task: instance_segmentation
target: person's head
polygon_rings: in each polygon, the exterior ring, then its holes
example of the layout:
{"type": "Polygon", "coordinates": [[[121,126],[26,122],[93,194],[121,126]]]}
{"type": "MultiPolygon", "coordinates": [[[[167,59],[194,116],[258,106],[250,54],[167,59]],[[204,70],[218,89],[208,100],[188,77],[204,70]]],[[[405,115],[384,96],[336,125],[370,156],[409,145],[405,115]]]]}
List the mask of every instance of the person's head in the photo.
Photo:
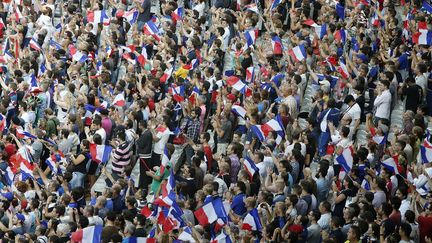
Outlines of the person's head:
{"type": "Polygon", "coordinates": [[[382,217],[385,216],[383,217],[388,217],[392,212],[393,208],[392,208],[391,204],[390,204],[386,202],[384,202],[381,206],[379,212],[382,217]]]}
{"type": "Polygon", "coordinates": [[[132,224],[126,224],[126,225],[123,232],[125,236],[129,237],[133,236],[133,235],[135,232],[135,226],[132,224]]]}
{"type": "Polygon", "coordinates": [[[246,186],[244,182],[240,181],[239,180],[234,188],[234,190],[236,194],[241,194],[239,193],[245,194],[246,192],[246,186]]]}
{"type": "Polygon", "coordinates": [[[316,210],[312,210],[314,211],[309,212],[308,217],[310,222],[315,222],[315,223],[320,219],[321,215],[322,214],[318,211],[316,210]]]}
{"type": "Polygon", "coordinates": [[[403,238],[410,238],[411,232],[412,232],[412,228],[410,224],[406,223],[402,223],[399,227],[399,235],[403,238]]]}
{"type": "Polygon", "coordinates": [[[323,214],[331,212],[331,205],[328,201],[324,201],[320,203],[319,208],[320,213],[323,214]]]}
{"type": "Polygon", "coordinates": [[[379,88],[383,91],[389,89],[390,85],[390,81],[385,79],[384,80],[380,80],[380,82],[378,84],[378,88],[379,88]]]}
{"type": "Polygon", "coordinates": [[[361,232],[359,227],[354,225],[352,225],[348,231],[347,238],[350,242],[358,242],[360,240],[361,232]]]}

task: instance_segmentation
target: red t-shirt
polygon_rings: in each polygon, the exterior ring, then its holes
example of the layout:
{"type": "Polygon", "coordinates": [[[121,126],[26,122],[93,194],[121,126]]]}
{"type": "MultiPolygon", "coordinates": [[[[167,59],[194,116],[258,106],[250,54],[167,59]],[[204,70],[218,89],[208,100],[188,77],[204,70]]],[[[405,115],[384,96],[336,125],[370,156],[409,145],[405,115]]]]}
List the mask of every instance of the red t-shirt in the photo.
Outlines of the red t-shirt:
{"type": "Polygon", "coordinates": [[[428,236],[430,239],[432,236],[432,216],[419,216],[418,218],[419,230],[421,243],[425,243],[425,236],[428,236]]]}
{"type": "Polygon", "coordinates": [[[205,156],[206,156],[207,160],[208,171],[211,171],[212,167],[212,150],[210,146],[208,145],[203,147],[205,156]]]}

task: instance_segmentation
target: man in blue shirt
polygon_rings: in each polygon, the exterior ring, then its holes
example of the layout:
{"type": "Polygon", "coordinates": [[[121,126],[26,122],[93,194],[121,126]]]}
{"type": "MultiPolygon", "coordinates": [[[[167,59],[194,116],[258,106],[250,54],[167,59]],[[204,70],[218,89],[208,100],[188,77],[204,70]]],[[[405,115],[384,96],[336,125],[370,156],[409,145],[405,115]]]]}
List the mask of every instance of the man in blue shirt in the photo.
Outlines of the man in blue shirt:
{"type": "Polygon", "coordinates": [[[242,181],[238,181],[236,185],[234,187],[234,191],[235,195],[233,198],[232,205],[231,203],[231,208],[234,213],[239,216],[243,216],[246,212],[246,206],[244,200],[245,202],[246,196],[245,194],[246,190],[246,186],[242,181]]]}

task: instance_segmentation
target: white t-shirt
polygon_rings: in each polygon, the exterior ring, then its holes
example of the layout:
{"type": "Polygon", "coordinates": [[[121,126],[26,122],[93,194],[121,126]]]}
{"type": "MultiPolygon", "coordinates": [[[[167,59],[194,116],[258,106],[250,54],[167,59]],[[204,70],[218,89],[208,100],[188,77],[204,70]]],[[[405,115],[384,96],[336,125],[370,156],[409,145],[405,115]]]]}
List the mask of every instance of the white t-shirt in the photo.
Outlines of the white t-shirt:
{"type": "Polygon", "coordinates": [[[154,152],[157,154],[162,155],[164,151],[165,146],[168,140],[171,133],[171,132],[168,128],[163,131],[164,132],[158,131],[156,135],[159,139],[159,141],[155,143],[154,148],[154,152]]]}
{"type": "Polygon", "coordinates": [[[346,113],[347,114],[350,116],[352,120],[350,125],[353,126],[356,120],[360,119],[361,114],[361,110],[360,106],[356,103],[354,105],[349,108],[348,109],[346,113]]]}
{"type": "Polygon", "coordinates": [[[102,128],[98,129],[95,133],[95,134],[99,134],[101,136],[102,140],[102,144],[105,144],[106,138],[106,131],[102,128]]]}
{"type": "Polygon", "coordinates": [[[193,9],[194,10],[195,10],[199,13],[199,17],[202,17],[204,14],[205,7],[205,3],[203,2],[201,3],[200,3],[194,6],[193,9]]]}

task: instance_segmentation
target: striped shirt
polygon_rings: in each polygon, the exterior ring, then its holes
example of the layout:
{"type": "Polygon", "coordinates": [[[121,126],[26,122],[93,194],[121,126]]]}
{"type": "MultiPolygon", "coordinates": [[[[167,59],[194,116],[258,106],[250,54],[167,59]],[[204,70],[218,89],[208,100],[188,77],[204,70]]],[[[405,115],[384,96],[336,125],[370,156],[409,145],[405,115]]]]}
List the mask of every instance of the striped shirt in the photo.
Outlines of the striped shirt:
{"type": "Polygon", "coordinates": [[[126,166],[129,165],[131,159],[132,153],[132,147],[133,143],[131,143],[125,142],[119,145],[112,153],[112,166],[113,164],[112,170],[118,174],[121,174],[126,166]]]}

